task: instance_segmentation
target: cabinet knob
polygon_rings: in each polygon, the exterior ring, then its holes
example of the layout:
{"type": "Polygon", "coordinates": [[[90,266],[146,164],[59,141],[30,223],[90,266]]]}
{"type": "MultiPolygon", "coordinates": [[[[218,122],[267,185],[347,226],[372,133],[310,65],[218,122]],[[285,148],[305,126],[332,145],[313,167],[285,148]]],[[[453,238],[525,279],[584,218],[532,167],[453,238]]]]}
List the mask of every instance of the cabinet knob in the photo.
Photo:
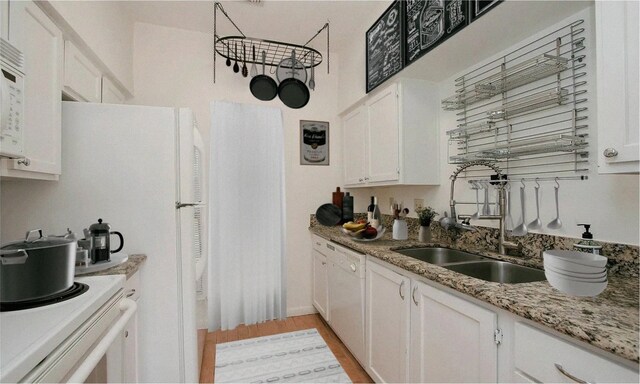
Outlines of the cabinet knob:
{"type": "Polygon", "coordinates": [[[30,159],[25,157],[26,158],[21,159],[16,162],[19,164],[21,164],[25,166],[29,166],[31,163],[30,159]]]}
{"type": "Polygon", "coordinates": [[[365,177],[364,180],[367,181],[369,180],[369,177],[365,177]]]}
{"type": "Polygon", "coordinates": [[[324,261],[320,262],[323,264],[321,265],[326,265],[326,262],[324,261]]]}
{"type": "Polygon", "coordinates": [[[612,148],[606,148],[603,153],[604,157],[608,158],[612,158],[617,156],[618,155],[618,151],[616,149],[612,148]]]}
{"type": "Polygon", "coordinates": [[[361,179],[360,177],[359,182],[363,182],[364,181],[362,177],[361,179]]]}
{"type": "Polygon", "coordinates": [[[131,297],[135,294],[136,290],[135,289],[131,289],[126,295],[127,298],[131,297]]]}
{"type": "Polygon", "coordinates": [[[125,338],[128,338],[129,333],[127,332],[129,331],[125,331],[125,338]]]}

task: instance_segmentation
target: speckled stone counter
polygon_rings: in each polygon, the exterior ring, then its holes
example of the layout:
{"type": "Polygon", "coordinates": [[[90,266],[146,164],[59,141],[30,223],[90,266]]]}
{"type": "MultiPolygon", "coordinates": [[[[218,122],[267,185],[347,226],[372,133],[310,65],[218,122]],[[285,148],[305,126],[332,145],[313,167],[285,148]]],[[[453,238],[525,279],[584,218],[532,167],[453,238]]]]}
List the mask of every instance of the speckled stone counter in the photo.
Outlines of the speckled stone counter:
{"type": "MultiPolygon", "coordinates": [[[[373,242],[357,242],[345,236],[338,227],[325,227],[317,224],[312,220],[310,231],[324,238],[345,246],[359,252],[367,254],[448,287],[575,338],[634,362],[639,362],[639,280],[637,276],[627,276],[610,272],[608,286],[605,291],[596,297],[588,298],[569,296],[551,287],[547,281],[516,284],[506,284],[494,283],[466,276],[441,267],[408,257],[393,251],[397,249],[424,246],[426,243],[419,243],[413,233],[407,241],[393,241],[389,230],[380,240],[373,242]]],[[[542,260],[538,257],[512,257],[469,247],[453,245],[445,241],[439,241],[427,245],[453,248],[532,267],[542,268],[542,260]]]]}
{"type": "Polygon", "coordinates": [[[144,262],[146,261],[147,257],[145,254],[133,254],[129,256],[127,261],[121,264],[105,270],[95,272],[82,275],[82,277],[88,276],[111,275],[119,275],[117,274],[126,275],[127,280],[128,279],[137,272],[144,262]]]}

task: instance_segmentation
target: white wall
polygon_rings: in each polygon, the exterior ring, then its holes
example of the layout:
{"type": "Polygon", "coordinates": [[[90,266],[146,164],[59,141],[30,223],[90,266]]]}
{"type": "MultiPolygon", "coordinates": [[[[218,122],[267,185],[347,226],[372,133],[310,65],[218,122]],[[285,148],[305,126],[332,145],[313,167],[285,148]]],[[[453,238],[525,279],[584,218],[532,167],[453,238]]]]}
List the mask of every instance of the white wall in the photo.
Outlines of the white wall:
{"type": "Polygon", "coordinates": [[[126,9],[124,3],[120,1],[59,1],[55,0],[43,5],[51,12],[56,13],[74,30],[77,35],[104,64],[119,83],[133,94],[133,34],[133,21],[126,9]]]}
{"type": "Polygon", "coordinates": [[[341,130],[337,118],[337,54],[331,53],[331,74],[327,75],[326,66],[322,65],[316,68],[316,90],[312,91],[309,105],[299,110],[293,110],[286,107],[277,99],[269,102],[261,102],[252,96],[249,89],[249,78],[244,78],[225,66],[224,60],[218,57],[216,84],[212,80],[212,35],[136,22],[134,46],[134,76],[136,83],[136,96],[130,101],[135,104],[191,107],[194,111],[206,143],[209,137],[209,105],[212,100],[224,100],[274,106],[282,109],[286,136],[285,149],[286,204],[287,216],[287,302],[289,314],[309,313],[313,311],[311,299],[311,280],[312,266],[310,237],[308,232],[309,214],[314,213],[318,206],[331,201],[331,192],[342,183],[341,148],[341,130]],[[330,121],[330,166],[301,166],[299,159],[299,119],[330,121]]]}
{"type": "MultiPolygon", "coordinates": [[[[595,44],[593,5],[586,10],[577,13],[568,20],[559,22],[557,28],[579,18],[584,18],[589,56],[586,61],[589,74],[589,84],[590,166],[589,181],[562,181],[560,191],[560,216],[564,225],[558,230],[547,229],[546,224],[555,217],[555,204],[553,196],[553,183],[542,183],[541,194],[541,219],[546,227],[534,232],[579,238],[583,230],[577,223],[591,223],[595,239],[605,241],[639,245],[639,175],[598,175],[597,170],[596,154],[597,143],[595,75],[595,44]]],[[[440,115],[441,173],[441,186],[417,187],[413,186],[352,189],[358,211],[365,210],[371,195],[378,195],[383,213],[389,213],[388,201],[391,196],[413,210],[414,198],[421,198],[441,214],[448,209],[450,184],[448,179],[455,167],[448,164],[446,131],[455,126],[455,117],[453,112],[442,111],[440,115]]],[[[360,79],[359,89],[351,89],[355,84],[340,84],[339,95],[346,95],[342,102],[353,102],[364,95],[364,66],[343,60],[340,69],[340,79],[360,79]]],[[[452,74],[439,84],[441,99],[454,93],[454,79],[466,72],[452,74]]],[[[475,194],[458,181],[455,198],[459,201],[475,201],[475,194]]],[[[527,223],[534,218],[535,204],[532,186],[530,182],[526,201],[527,223]]],[[[503,52],[489,57],[477,57],[474,63],[469,63],[470,69],[523,45],[517,43],[514,47],[502,46],[503,52]]],[[[520,215],[517,186],[514,190],[512,204],[513,218],[517,225],[520,215]]],[[[458,209],[458,213],[475,213],[475,207],[467,206],[458,209]]],[[[362,42],[356,41],[352,51],[357,52],[363,51],[362,42]]],[[[478,225],[497,226],[493,221],[482,221],[478,225]]],[[[542,36],[545,32],[537,30],[530,35],[542,36]]],[[[494,40],[483,43],[497,45],[501,42],[494,40]]],[[[340,105],[341,111],[350,105],[340,105]]],[[[438,53],[437,49],[425,56],[438,53]]],[[[444,44],[454,43],[453,38],[444,44]]],[[[546,25],[551,27],[555,20],[546,25]]],[[[467,39],[474,39],[471,33],[467,39]]],[[[480,39],[475,37],[478,44],[480,39]]]]}

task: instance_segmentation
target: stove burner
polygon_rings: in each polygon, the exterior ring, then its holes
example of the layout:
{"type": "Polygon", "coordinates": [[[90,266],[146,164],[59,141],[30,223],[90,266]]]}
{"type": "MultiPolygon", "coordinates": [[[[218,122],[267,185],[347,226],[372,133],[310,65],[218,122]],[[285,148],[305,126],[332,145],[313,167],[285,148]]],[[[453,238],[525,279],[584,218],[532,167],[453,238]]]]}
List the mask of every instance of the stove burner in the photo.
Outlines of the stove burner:
{"type": "Polygon", "coordinates": [[[10,302],[0,303],[0,312],[4,312],[29,309],[62,302],[80,295],[89,290],[89,286],[85,284],[75,282],[71,288],[62,292],[49,296],[37,299],[18,302],[10,302]]]}

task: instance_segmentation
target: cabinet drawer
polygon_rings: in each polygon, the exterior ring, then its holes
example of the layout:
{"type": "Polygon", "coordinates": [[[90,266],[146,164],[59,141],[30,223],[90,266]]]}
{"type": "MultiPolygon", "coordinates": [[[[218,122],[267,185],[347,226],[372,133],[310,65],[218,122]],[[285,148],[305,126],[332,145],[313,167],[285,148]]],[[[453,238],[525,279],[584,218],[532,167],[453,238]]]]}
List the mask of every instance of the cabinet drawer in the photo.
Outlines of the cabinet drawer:
{"type": "Polygon", "coordinates": [[[637,383],[639,379],[638,373],[630,369],[599,356],[561,339],[523,324],[515,323],[515,364],[516,374],[525,376],[536,382],[574,382],[578,379],[588,382],[632,382],[637,383]],[[565,370],[564,375],[560,369],[565,370]],[[567,375],[572,375],[573,379],[567,375]]]}
{"type": "Polygon", "coordinates": [[[140,296],[140,274],[138,271],[125,281],[125,297],[129,298],[135,301],[137,301],[140,296]]]}
{"type": "Polygon", "coordinates": [[[328,256],[335,251],[335,246],[331,244],[331,242],[319,236],[315,235],[311,235],[313,249],[327,256],[328,256]]]}

